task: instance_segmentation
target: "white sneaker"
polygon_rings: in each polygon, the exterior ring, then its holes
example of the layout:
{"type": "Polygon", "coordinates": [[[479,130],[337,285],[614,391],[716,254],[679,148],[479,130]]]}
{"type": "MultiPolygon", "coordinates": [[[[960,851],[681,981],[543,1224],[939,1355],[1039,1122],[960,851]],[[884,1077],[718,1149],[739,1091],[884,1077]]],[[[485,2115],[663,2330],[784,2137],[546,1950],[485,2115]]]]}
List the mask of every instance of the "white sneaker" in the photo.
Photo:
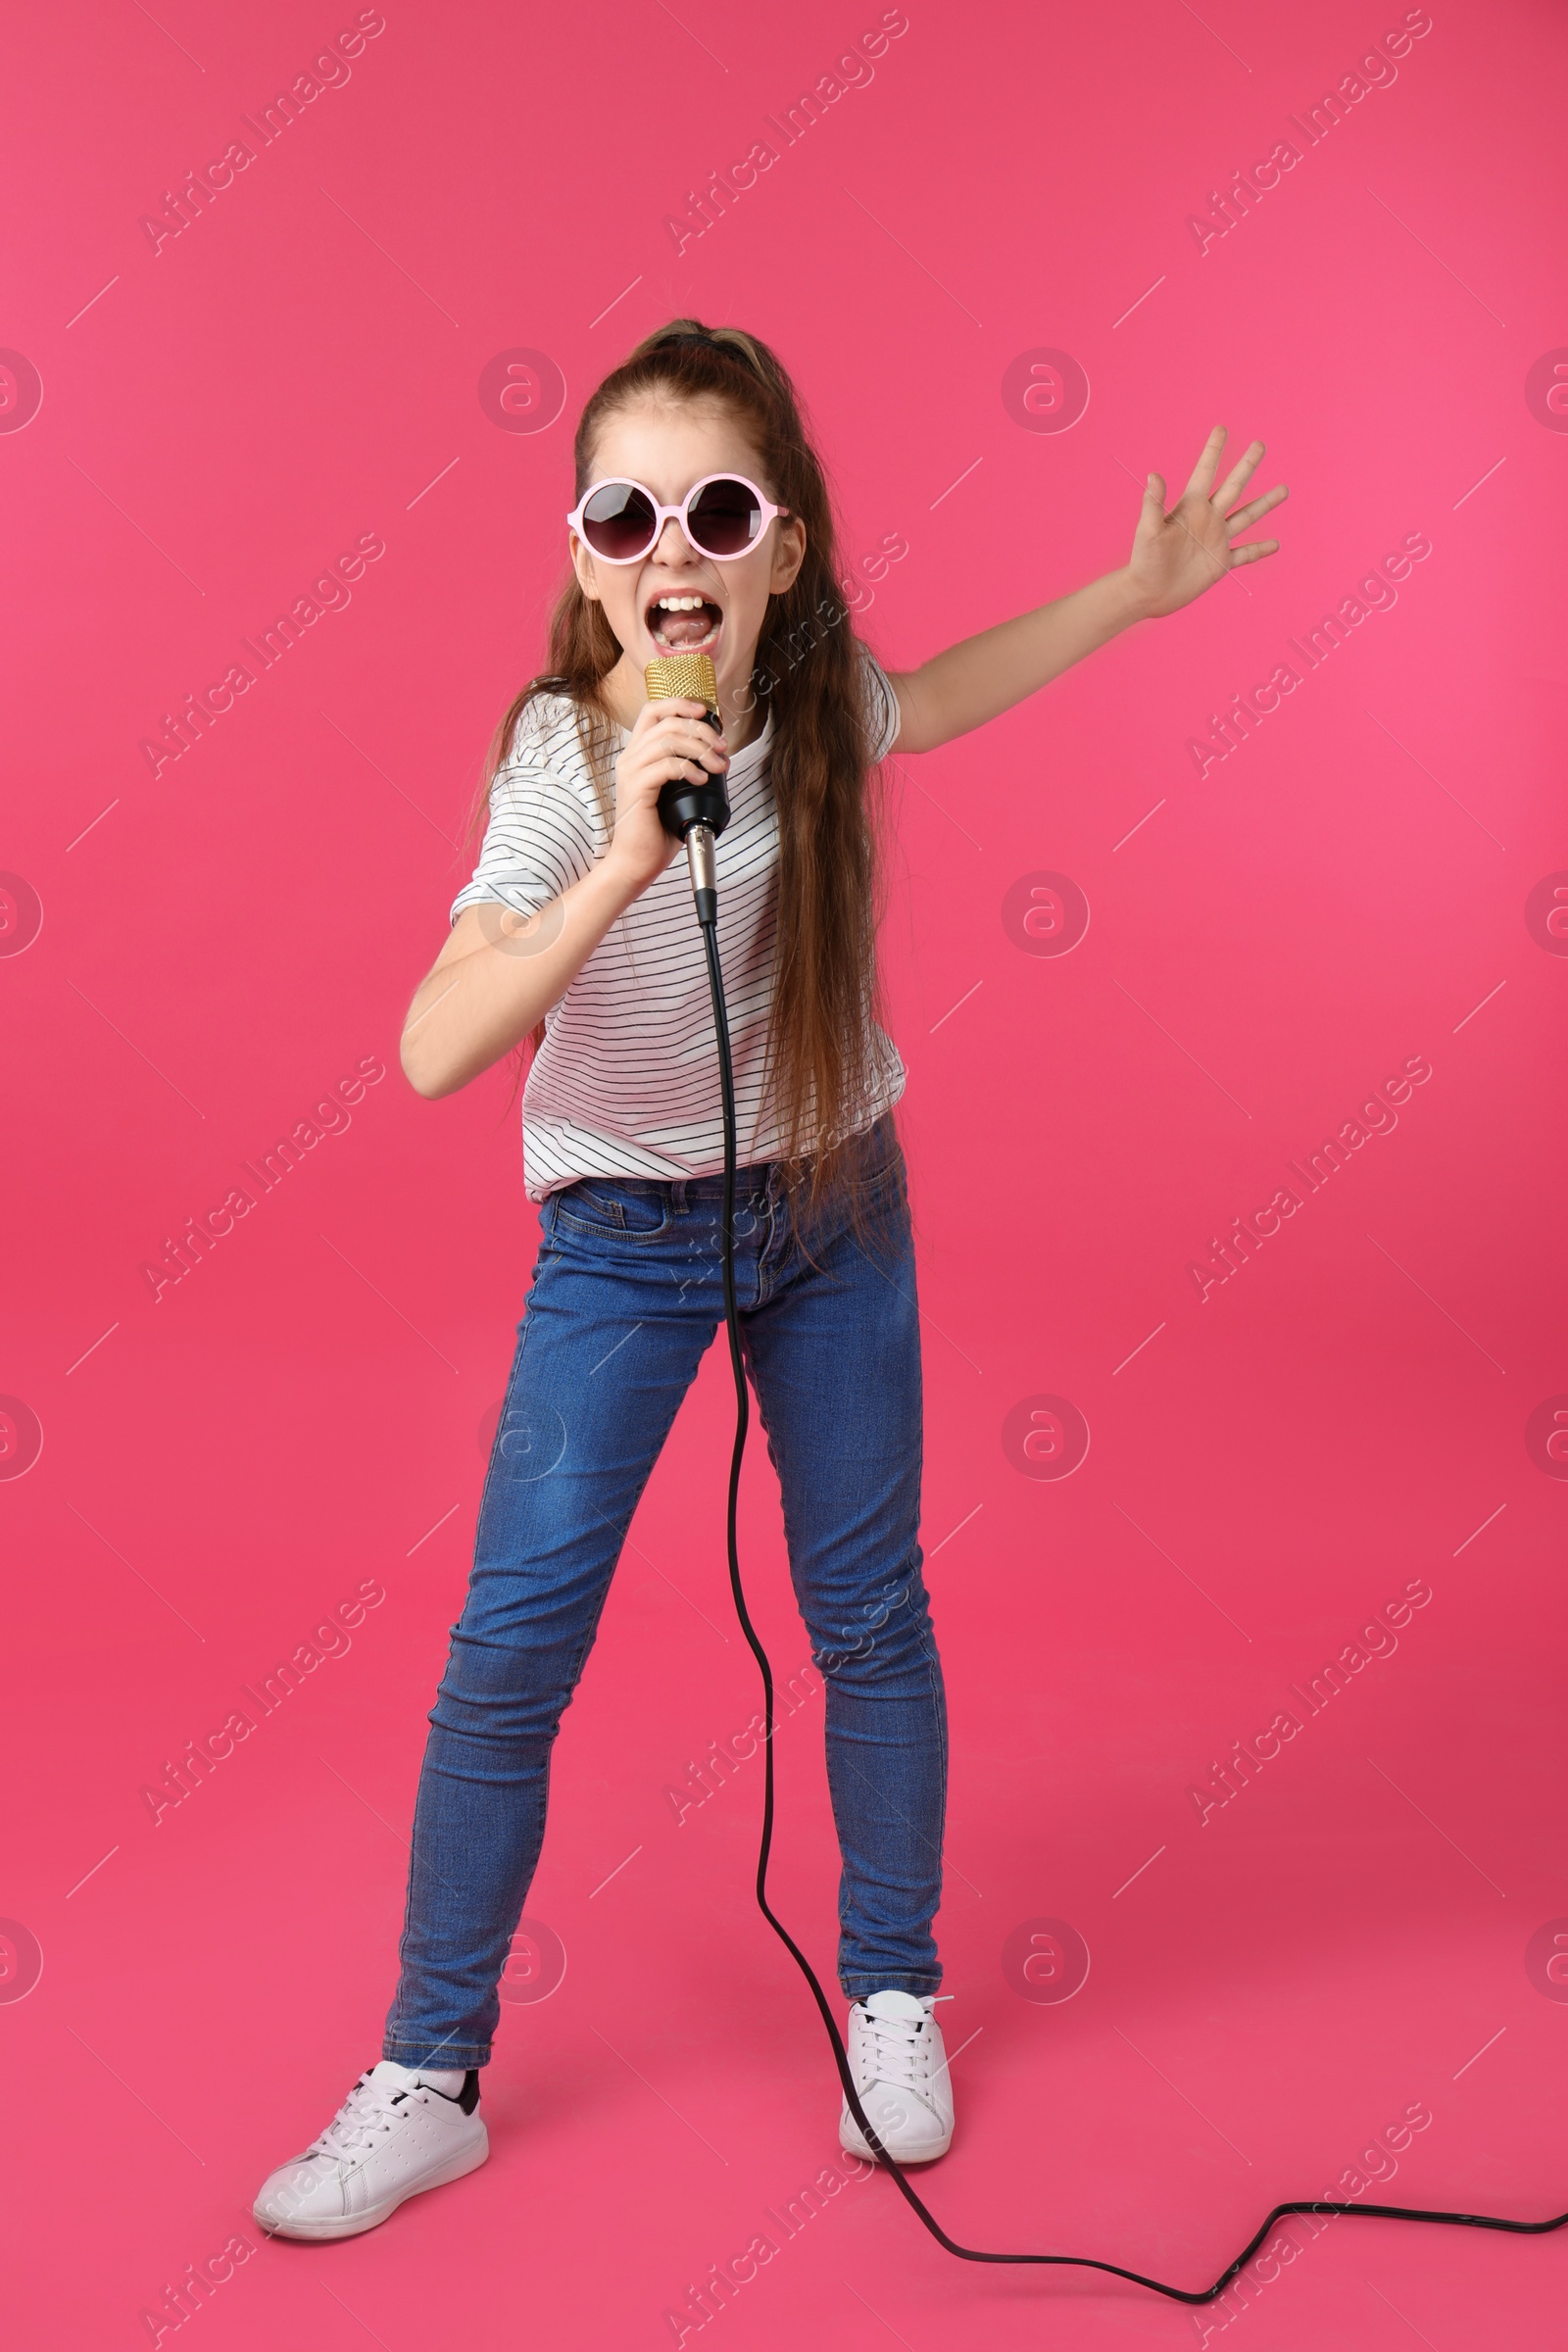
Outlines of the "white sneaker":
{"type": "MultiPolygon", "coordinates": [[[[900,2165],[927,2162],[944,2155],[951,2144],[955,2119],[951,2081],[941,2030],[933,2015],[935,2000],[955,1996],[919,1996],[888,1988],[856,2003],[851,2010],[847,2047],[851,2071],[863,2108],[886,2149],[900,2165]]],[[[873,2152],[843,2099],[839,2142],[846,2151],[869,2160],[873,2152]]]]}
{"type": "Polygon", "coordinates": [[[461,2100],[429,2087],[419,2071],[383,2058],[360,2080],[326,2130],[299,2156],[270,2175],[252,2208],[256,2222],[270,2233],[304,2239],[335,2239],[368,2230],[385,2220],[403,2201],[416,2193],[454,2180],[483,2164],[489,2152],[486,2126],[477,2112],[477,2085],[468,2113],[461,2100]]]}

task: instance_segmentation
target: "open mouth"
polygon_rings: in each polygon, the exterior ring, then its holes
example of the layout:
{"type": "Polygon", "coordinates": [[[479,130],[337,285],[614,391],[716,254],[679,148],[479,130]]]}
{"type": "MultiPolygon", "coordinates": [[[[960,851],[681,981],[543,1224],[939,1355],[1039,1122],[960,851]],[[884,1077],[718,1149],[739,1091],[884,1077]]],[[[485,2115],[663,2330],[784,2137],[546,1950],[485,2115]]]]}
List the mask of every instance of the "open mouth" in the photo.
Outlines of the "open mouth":
{"type": "Polygon", "coordinates": [[[646,612],[646,625],[654,642],[673,652],[711,653],[718,641],[723,615],[716,604],[694,592],[681,593],[663,593],[651,602],[646,612]]]}

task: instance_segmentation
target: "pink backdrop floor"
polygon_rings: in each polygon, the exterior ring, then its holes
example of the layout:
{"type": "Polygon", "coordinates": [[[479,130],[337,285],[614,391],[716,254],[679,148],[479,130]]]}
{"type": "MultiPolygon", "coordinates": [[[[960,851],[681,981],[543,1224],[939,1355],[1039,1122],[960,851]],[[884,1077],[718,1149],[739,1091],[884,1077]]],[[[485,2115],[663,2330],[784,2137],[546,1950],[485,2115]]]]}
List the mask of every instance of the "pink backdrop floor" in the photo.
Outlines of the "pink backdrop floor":
{"type": "MultiPolygon", "coordinates": [[[[955,1734],[941,1927],[960,2133],[928,2192],[972,2243],[1078,2252],[1206,2281],[1277,2197],[1365,2194],[1540,2217],[1564,2207],[1561,597],[1567,326],[1559,13],[1508,6],[38,12],[16,31],[0,442],[9,557],[0,585],[21,688],[11,730],[0,957],[8,1040],[0,2048],[7,2085],[10,2341],[114,2348],[199,2331],[208,2348],[671,2343],[668,2317],[836,2154],[831,2061],[803,1988],[750,1898],[758,1766],[678,1819],[668,1792],[758,1702],[726,1609],[720,1478],[730,1410],[711,1355],[641,1509],[578,1704],[486,2098],[490,2166],[332,2249],[260,2243],[248,2221],[261,2174],[311,2136],[379,2047],[420,1750],[534,1246],[508,1078],[432,1107],[396,1073],[402,1012],[467,867],[459,836],[489,728],[535,665],[558,575],[576,409],[599,373],[674,313],[738,321],[772,340],[796,372],[834,468],[859,627],[895,666],[1121,563],[1145,473],[1182,480],[1213,423],[1268,440],[1282,554],[937,756],[897,763],[884,940],[918,1224],[929,1383],[926,1546],[955,1734]],[[362,1586],[384,1595],[203,1784],[156,1820],[142,1791],[362,1586]],[[367,1063],[352,1119],[157,1298],[141,1269],[367,1063]],[[350,601],[317,620],[177,759],[168,734],[325,564],[368,541],[350,601]],[[1291,1174],[1409,1061],[1431,1071],[1314,1192],[1291,1174]],[[1295,1185],[1302,1204],[1221,1284],[1213,1251],[1240,1217],[1295,1185]],[[143,2319],[236,2235],[244,2258],[178,2329],[143,2319]],[[1286,1710],[1300,1728],[1200,1820],[1217,1766],[1286,1710]],[[1043,1397],[1089,1449],[1064,1478],[1017,1435],[1043,1397]],[[183,176],[248,138],[255,157],[172,228],[183,176]],[[1227,748],[1216,721],[1285,663],[1299,679],[1227,748]],[[701,189],[770,141],[777,157],[703,226],[701,189]],[[1376,1656],[1352,1646],[1413,1584],[1427,1597],[1376,1656]],[[1291,1691],[1343,1654],[1347,1687],[1312,1714],[1291,1691]],[[278,92],[312,80],[265,144],[253,126],[278,92]],[[820,121],[777,127],[802,91],[822,90],[820,121]],[[1343,641],[1312,662],[1311,631],[1340,614],[1343,641]]],[[[1427,2346],[1557,2341],[1568,2245],[1343,2220],[1249,2273],[1242,2297],[1200,2322],[1129,2286],[957,2265],[923,2237],[887,2182],[848,2180],[688,2343],[908,2347],[1427,2346]]],[[[813,1696],[782,1728],[776,1898],[825,1974],[836,1872],[813,1696]]],[[[774,1493],[750,1463],[742,1555],[764,1634],[786,1672],[803,1661],[774,1493]]]]}

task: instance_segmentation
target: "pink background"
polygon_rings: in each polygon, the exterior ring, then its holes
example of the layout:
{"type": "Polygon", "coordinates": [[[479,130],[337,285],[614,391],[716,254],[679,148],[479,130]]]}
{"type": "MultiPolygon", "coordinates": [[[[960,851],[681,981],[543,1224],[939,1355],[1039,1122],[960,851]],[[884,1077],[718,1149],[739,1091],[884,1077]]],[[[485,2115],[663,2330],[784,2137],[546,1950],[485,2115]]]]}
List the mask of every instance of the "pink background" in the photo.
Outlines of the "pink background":
{"type": "MultiPolygon", "coordinates": [[[[38,370],[43,406],[1,436],[5,633],[20,680],[1,837],[9,1114],[1,1988],[15,2242],[5,2267],[18,2342],[146,2342],[143,2311],[239,2232],[254,2251],[203,2311],[206,2347],[672,2342],[667,2311],[835,2156],[839,2099],[805,1989],[752,1906],[757,1764],[678,1826],[666,1790],[758,1702],[728,1611],[720,1518],[730,1400],[716,1350],[681,1415],[564,1734],[532,1919],[561,1940],[565,1979],[543,2001],[509,2003],[485,2094],[494,2154],[467,2182],[335,2249],[258,2243],[248,2208],[261,2176],[308,2140],[379,2049],[427,1711],[461,1603],[482,1468],[537,1238],[501,1068],[437,1107],[398,1075],[397,1038],[467,866],[457,837],[499,710],[536,663],[561,567],[570,430],[597,377],[678,311],[770,339],[799,376],[841,496],[861,629],[904,665],[1121,563],[1152,466],[1177,490],[1213,423],[1270,444],[1259,485],[1284,478],[1284,554],[1121,641],[1036,701],[897,769],[885,934],[927,1314],[927,1571],[951,1687],[954,1746],[944,2010],[960,2135],[927,2194],[970,2243],[1094,2254],[1200,2285],[1278,2198],[1330,2192],[1411,2105],[1431,2116],[1372,2196],[1541,2218],[1568,2204],[1560,1985],[1544,1955],[1567,1933],[1559,1699],[1564,1464],[1525,1432],[1568,1388],[1559,1300],[1563,944],[1526,903],[1567,865],[1559,564],[1564,437],[1544,388],[1567,341],[1559,15],[1440,4],[1396,76],[1312,145],[1292,130],[1401,9],[1328,2],[996,11],[909,4],[906,29],[777,162],[679,254],[665,220],[880,21],[808,4],[770,25],[758,11],[389,7],[348,79],[303,115],[155,254],[141,220],[356,20],[288,1],[43,11],[14,27],[11,271],[0,340],[38,370]],[[1225,1286],[1200,1299],[1189,1266],[1411,1056],[1433,1074],[1225,1286]],[[1396,1648],[1200,1822],[1190,1791],[1414,1579],[1431,1591],[1396,1648]],[[351,1640],[155,1827],[141,1790],[365,1582],[385,1590],[351,1640]],[[386,1067],[353,1112],[156,1304],[141,1267],[364,1060],[386,1067]],[[1187,745],[1411,533],[1430,547],[1397,591],[1201,778],[1187,745]],[[241,646],[372,533],[385,555],[176,761],[139,749],[241,646]],[[565,384],[564,413],[536,433],[480,405],[482,371],[517,349],[546,355],[565,384]],[[1087,933],[1061,956],[1029,953],[1003,920],[1013,886],[1067,876],[1090,909],[1087,933]],[[1087,1456],[1065,1479],[1023,1476],[1004,1427],[1042,1395],[1086,1422],[1087,1456]],[[1062,433],[1003,401],[1006,371],[1043,348],[1086,372],[1088,411],[1062,433]],[[1189,220],[1240,169],[1293,136],[1302,159],[1200,251],[1189,220]],[[1042,1920],[1065,1923],[1029,1980],[1014,1956],[1042,1920]],[[1054,1952],[1087,1948],[1087,1981],[1051,1979],[1054,1952]]],[[[710,2324],[732,2346],[1178,2345],[1203,2338],[1181,2309],[1091,2274],[980,2270],[946,2257],[888,2185],[852,2181],[710,2324]]],[[[1206,2339],[1254,2351],[1541,2341],[1561,2306],[1568,2242],[1335,2223],[1206,2339]]],[[[836,1874],[814,1698],[781,1732],[777,1900],[826,1975],[836,1874]]],[[[760,1451],[748,1472],[742,1554],[760,1623],[786,1673],[805,1657],[760,1451]]],[[[9,360],[0,425],[25,417],[29,378],[9,360]]]]}

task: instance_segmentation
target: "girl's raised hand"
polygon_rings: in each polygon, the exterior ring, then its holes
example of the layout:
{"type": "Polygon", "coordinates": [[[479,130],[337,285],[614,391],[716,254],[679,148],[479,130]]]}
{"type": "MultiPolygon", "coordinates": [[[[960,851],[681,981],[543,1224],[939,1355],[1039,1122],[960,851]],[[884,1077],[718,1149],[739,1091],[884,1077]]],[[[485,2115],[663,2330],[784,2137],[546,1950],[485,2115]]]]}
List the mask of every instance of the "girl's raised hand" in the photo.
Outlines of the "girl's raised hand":
{"type": "Polygon", "coordinates": [[[1280,542],[1272,538],[1238,547],[1231,543],[1289,495],[1281,484],[1232,512],[1232,506],[1250,478],[1265,449],[1261,441],[1253,441],[1217,490],[1211,490],[1227,436],[1226,427],[1216,427],[1209,437],[1181,497],[1168,514],[1165,510],[1166,487],[1162,475],[1150,474],[1128,569],[1148,616],[1169,615],[1189,604],[1230,570],[1278,552],[1280,542]]]}
{"type": "Polygon", "coordinates": [[[615,821],[607,860],[618,868],[636,896],[660,875],[680,853],[681,843],[663,829],[657,807],[662,787],[670,780],[706,781],[710,774],[725,775],[730,758],[724,743],[703,716],[706,706],[696,700],[677,697],[649,701],[641,710],[614,764],[615,821]]]}

